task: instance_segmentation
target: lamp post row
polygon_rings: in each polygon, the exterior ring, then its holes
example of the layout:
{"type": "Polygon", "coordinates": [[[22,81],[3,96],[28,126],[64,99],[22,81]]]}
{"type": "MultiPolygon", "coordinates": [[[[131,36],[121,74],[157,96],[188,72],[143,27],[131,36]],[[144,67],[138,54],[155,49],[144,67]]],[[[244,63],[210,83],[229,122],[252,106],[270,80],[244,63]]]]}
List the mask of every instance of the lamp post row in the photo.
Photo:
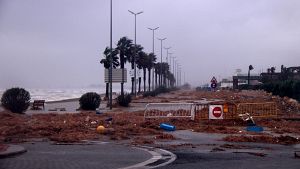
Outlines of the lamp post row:
{"type": "MultiPolygon", "coordinates": [[[[109,101],[110,109],[112,109],[112,69],[113,65],[112,50],[112,30],[113,26],[112,21],[113,14],[112,16],[113,11],[113,7],[112,9],[113,4],[112,0],[110,0],[110,58],[109,77],[109,91],[110,89],[109,101]]],[[[128,11],[135,16],[135,37],[134,60],[134,92],[135,96],[137,95],[136,90],[136,65],[135,61],[137,56],[136,49],[136,16],[143,13],[143,11],[138,12],[136,13],[129,10],[128,11]]],[[[161,78],[160,76],[159,84],[162,85],[162,55],[163,41],[167,39],[168,38],[159,38],[157,39],[161,41],[161,65],[160,72],[161,78]]],[[[155,30],[159,29],[159,27],[155,27],[157,28],[147,28],[152,31],[153,31],[153,42],[152,52],[154,55],[154,34],[155,30]]],[[[170,56],[170,66],[171,64],[171,58],[173,58],[173,74],[176,73],[174,69],[175,63],[174,65],[174,61],[175,57],[170,56]]],[[[166,60],[168,64],[168,55],[173,53],[169,53],[168,50],[172,47],[165,47],[165,48],[167,51],[167,55],[166,60]]],[[[178,81],[177,79],[176,81],[178,81]]]]}

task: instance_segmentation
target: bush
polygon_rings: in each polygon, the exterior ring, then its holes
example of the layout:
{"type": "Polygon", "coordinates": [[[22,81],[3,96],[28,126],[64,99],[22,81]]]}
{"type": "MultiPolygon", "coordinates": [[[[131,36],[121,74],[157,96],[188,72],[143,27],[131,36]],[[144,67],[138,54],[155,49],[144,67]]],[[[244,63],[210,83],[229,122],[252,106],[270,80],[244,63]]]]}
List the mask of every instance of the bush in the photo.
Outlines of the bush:
{"type": "Polygon", "coordinates": [[[120,106],[127,107],[128,107],[131,102],[132,101],[131,96],[130,94],[124,94],[124,96],[120,95],[117,97],[117,102],[120,106]]]}
{"type": "Polygon", "coordinates": [[[158,95],[159,94],[163,93],[167,93],[169,92],[178,90],[179,89],[175,87],[169,88],[167,88],[163,86],[160,87],[155,89],[154,91],[146,92],[143,94],[143,97],[147,97],[151,96],[153,97],[158,95]]]}
{"type": "Polygon", "coordinates": [[[80,106],[81,109],[84,110],[96,110],[100,105],[101,99],[100,95],[94,92],[89,92],[84,94],[83,94],[79,100],[80,106]]]}
{"type": "Polygon", "coordinates": [[[298,99],[296,100],[300,101],[300,81],[291,80],[287,80],[285,81],[269,82],[262,85],[261,88],[262,89],[268,92],[270,92],[275,95],[278,95],[282,97],[286,96],[291,98],[298,99]]]}
{"type": "Polygon", "coordinates": [[[3,94],[1,99],[1,103],[4,108],[14,113],[22,113],[26,111],[30,105],[30,96],[29,92],[22,88],[13,88],[6,90],[3,94]]]}

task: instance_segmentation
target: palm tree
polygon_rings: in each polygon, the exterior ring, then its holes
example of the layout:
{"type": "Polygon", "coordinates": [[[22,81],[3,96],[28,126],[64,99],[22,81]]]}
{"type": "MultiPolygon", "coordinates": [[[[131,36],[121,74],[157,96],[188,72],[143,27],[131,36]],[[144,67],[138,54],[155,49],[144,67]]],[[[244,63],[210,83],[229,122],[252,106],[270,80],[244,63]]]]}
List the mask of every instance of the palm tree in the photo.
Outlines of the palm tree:
{"type": "MultiPolygon", "coordinates": [[[[147,55],[144,51],[139,51],[137,56],[138,56],[136,60],[137,68],[139,69],[143,69],[143,73],[145,76],[146,64],[146,60],[145,62],[147,55]]],[[[138,80],[139,84],[138,88],[138,92],[141,92],[141,77],[139,77],[138,80]]]]}
{"type": "Polygon", "coordinates": [[[157,77],[160,73],[161,66],[159,65],[162,63],[157,63],[154,65],[155,73],[155,88],[159,87],[158,86],[158,78],[157,77]]]}
{"type": "Polygon", "coordinates": [[[169,81],[170,87],[174,87],[175,79],[174,75],[169,71],[167,73],[167,78],[169,81]]]}
{"type": "Polygon", "coordinates": [[[162,83],[163,81],[163,86],[167,86],[166,85],[167,80],[166,82],[167,78],[167,72],[169,71],[169,67],[168,63],[164,62],[162,64],[162,76],[161,74],[162,77],[160,78],[164,78],[163,79],[162,83]]]}
{"type": "MultiPolygon", "coordinates": [[[[129,60],[131,64],[131,68],[133,71],[134,67],[134,60],[137,60],[138,54],[139,52],[143,50],[143,47],[140,45],[132,45],[129,51],[130,51],[130,56],[128,56],[128,62],[129,60]],[[136,55],[136,56],[133,55],[137,54],[136,55]],[[136,59],[133,58],[137,57],[136,58],[136,59]]],[[[132,84],[132,88],[131,92],[133,95],[134,91],[134,77],[131,78],[132,84]]]]}
{"type": "MultiPolygon", "coordinates": [[[[148,76],[148,86],[149,90],[148,88],[149,92],[151,89],[150,84],[151,86],[151,69],[154,68],[154,67],[156,60],[157,59],[155,54],[154,53],[150,53],[148,56],[147,62],[148,76]]],[[[153,78],[152,80],[154,80],[153,78]]]]}
{"type": "Polygon", "coordinates": [[[248,85],[250,85],[250,71],[254,69],[252,65],[249,65],[248,76],[248,85]]]}
{"type": "MultiPolygon", "coordinates": [[[[127,61],[130,61],[132,53],[132,49],[131,51],[132,45],[132,40],[126,37],[121,37],[117,44],[117,48],[116,48],[119,52],[120,59],[120,63],[121,69],[124,69],[124,65],[125,65],[127,61]]],[[[124,79],[123,79],[121,83],[121,96],[124,96],[124,79]]],[[[122,77],[124,78],[124,71],[122,71],[122,77]]]]}
{"type": "MultiPolygon", "coordinates": [[[[142,62],[140,58],[142,57],[143,54],[144,56],[143,47],[140,45],[136,45],[135,49],[136,55],[136,60],[135,58],[136,65],[138,69],[142,69],[142,62]]],[[[138,79],[139,86],[138,91],[139,92],[140,92],[141,78],[140,76],[138,79]]]]}
{"type": "MultiPolygon", "coordinates": [[[[111,54],[110,50],[111,51],[109,47],[106,47],[103,53],[105,58],[101,59],[100,63],[103,64],[105,69],[109,69],[110,67],[111,54]]],[[[117,55],[118,55],[118,51],[116,49],[112,49],[112,58],[113,62],[112,65],[114,69],[118,67],[119,65],[119,61],[117,55]]],[[[107,99],[108,97],[108,93],[109,83],[106,83],[106,93],[105,95],[107,99]]]]}

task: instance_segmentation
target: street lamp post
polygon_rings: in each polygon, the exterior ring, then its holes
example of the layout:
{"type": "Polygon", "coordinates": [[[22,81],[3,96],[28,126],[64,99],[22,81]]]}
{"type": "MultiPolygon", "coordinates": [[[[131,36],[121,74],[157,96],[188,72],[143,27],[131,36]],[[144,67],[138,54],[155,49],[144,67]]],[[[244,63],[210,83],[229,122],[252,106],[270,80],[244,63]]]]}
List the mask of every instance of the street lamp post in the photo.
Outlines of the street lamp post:
{"type": "Polygon", "coordinates": [[[134,63],[134,92],[135,96],[137,96],[136,89],[136,56],[137,58],[136,49],[136,16],[143,13],[143,11],[136,13],[133,12],[129,10],[128,11],[135,16],[135,42],[134,53],[134,57],[133,61],[134,63]]]}
{"type": "Polygon", "coordinates": [[[175,75],[176,83],[175,84],[177,88],[178,84],[177,86],[178,83],[177,74],[178,74],[177,70],[178,66],[177,67],[178,64],[176,59],[175,61],[175,65],[174,63],[175,69],[174,68],[175,71],[175,75]]]}
{"type": "Polygon", "coordinates": [[[110,0],[110,60],[109,75],[109,83],[110,87],[109,85],[110,90],[109,101],[110,109],[112,109],[112,69],[113,65],[112,50],[112,0],[110,0]]]}
{"type": "MultiPolygon", "coordinates": [[[[163,48],[167,50],[166,62],[168,65],[168,54],[169,54],[168,50],[172,48],[170,47],[165,47],[163,48]]],[[[168,83],[169,82],[166,82],[167,84],[166,84],[168,88],[168,83]]]]}
{"type": "MultiPolygon", "coordinates": [[[[154,42],[155,41],[154,38],[155,30],[159,29],[159,27],[155,27],[157,28],[147,28],[153,32],[153,37],[152,41],[153,40],[152,52],[154,55],[154,45],[155,47],[154,42]]],[[[154,67],[152,70],[152,89],[154,89],[154,79],[153,81],[154,77],[154,67]]]]}
{"type": "Polygon", "coordinates": [[[170,47],[165,47],[163,48],[167,50],[167,53],[166,60],[168,64],[168,54],[169,54],[168,50],[172,48],[170,47]]]}
{"type": "Polygon", "coordinates": [[[181,69],[181,65],[179,63],[178,66],[178,86],[181,86],[181,76],[180,78],[181,75],[181,71],[180,73],[181,69]]]}
{"type": "Polygon", "coordinates": [[[155,27],[157,28],[147,28],[153,32],[153,41],[152,52],[154,55],[154,38],[155,30],[159,29],[159,27],[155,27]]]}
{"type": "Polygon", "coordinates": [[[175,69],[175,57],[176,59],[175,55],[173,58],[172,56],[173,62],[173,66],[172,64],[173,68],[173,74],[175,81],[174,85],[176,86],[176,82],[175,69]]]}
{"type": "MultiPolygon", "coordinates": [[[[171,74],[172,72],[172,63],[171,58],[172,60],[172,54],[174,53],[168,53],[169,57],[170,55],[169,60],[169,64],[170,62],[169,67],[171,74]]],[[[171,79],[169,82],[170,84],[169,84],[171,88],[171,79]]]]}
{"type": "Polygon", "coordinates": [[[157,39],[161,41],[161,59],[160,72],[160,81],[159,79],[160,83],[159,81],[161,87],[162,85],[162,48],[163,44],[162,46],[164,40],[168,39],[166,38],[159,38],[157,39]]]}

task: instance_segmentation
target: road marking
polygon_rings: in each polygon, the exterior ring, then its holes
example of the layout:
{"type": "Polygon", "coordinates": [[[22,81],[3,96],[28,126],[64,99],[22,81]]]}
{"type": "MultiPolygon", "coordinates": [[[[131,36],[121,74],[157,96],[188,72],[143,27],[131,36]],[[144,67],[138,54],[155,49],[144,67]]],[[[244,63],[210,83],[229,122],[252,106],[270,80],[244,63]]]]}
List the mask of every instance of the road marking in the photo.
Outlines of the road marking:
{"type": "Polygon", "coordinates": [[[138,169],[136,168],[142,169],[140,168],[146,169],[155,168],[167,165],[171,163],[177,159],[176,155],[169,151],[157,148],[150,147],[144,146],[140,146],[142,147],[133,147],[140,150],[146,151],[152,155],[152,158],[149,159],[143,162],[130,166],[122,168],[119,169],[138,169]],[[156,165],[150,165],[162,159],[163,161],[163,162],[156,165]]]}

